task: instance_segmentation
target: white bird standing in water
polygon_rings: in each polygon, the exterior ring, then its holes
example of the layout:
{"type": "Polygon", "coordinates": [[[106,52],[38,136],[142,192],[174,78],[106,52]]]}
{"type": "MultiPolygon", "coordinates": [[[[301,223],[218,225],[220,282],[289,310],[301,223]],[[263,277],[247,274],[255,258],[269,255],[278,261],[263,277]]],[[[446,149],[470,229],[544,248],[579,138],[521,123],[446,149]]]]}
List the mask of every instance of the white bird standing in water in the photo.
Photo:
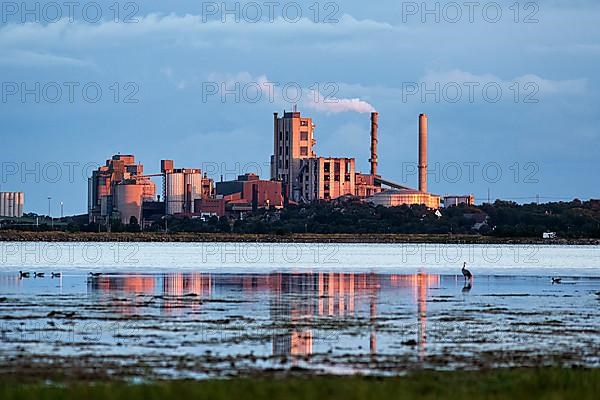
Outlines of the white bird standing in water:
{"type": "Polygon", "coordinates": [[[473,277],[472,273],[467,269],[466,268],[466,261],[465,263],[464,261],[463,266],[461,271],[465,279],[465,281],[470,280],[468,281],[472,281],[473,277]]]}

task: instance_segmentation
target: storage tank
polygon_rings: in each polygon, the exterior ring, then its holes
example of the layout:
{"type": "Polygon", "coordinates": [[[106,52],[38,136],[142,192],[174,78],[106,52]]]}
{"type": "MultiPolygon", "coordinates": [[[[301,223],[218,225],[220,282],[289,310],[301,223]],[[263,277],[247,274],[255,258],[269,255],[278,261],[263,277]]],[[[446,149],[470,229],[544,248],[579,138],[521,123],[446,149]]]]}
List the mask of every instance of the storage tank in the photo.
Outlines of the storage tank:
{"type": "Polygon", "coordinates": [[[200,170],[185,170],[184,173],[184,190],[186,198],[185,197],[186,210],[189,209],[189,212],[194,213],[194,200],[202,198],[202,178],[200,170]],[[187,187],[191,188],[189,194],[191,197],[187,199],[188,193],[187,187]]]}
{"type": "Polygon", "coordinates": [[[22,192],[18,192],[18,195],[19,199],[17,205],[18,206],[17,213],[16,217],[22,217],[24,213],[24,193],[22,192]]]}
{"type": "Polygon", "coordinates": [[[0,192],[0,216],[5,217],[22,217],[24,210],[24,193],[20,192],[0,192]]]}
{"type": "Polygon", "coordinates": [[[185,178],[183,172],[172,172],[165,175],[166,180],[165,184],[166,188],[165,194],[166,214],[171,215],[182,213],[185,199],[185,187],[184,182],[185,178]]]}
{"type": "Polygon", "coordinates": [[[141,223],[142,197],[143,195],[144,185],[140,185],[133,183],[116,184],[116,208],[120,214],[122,223],[127,224],[129,223],[132,216],[135,216],[138,222],[141,223]]]}

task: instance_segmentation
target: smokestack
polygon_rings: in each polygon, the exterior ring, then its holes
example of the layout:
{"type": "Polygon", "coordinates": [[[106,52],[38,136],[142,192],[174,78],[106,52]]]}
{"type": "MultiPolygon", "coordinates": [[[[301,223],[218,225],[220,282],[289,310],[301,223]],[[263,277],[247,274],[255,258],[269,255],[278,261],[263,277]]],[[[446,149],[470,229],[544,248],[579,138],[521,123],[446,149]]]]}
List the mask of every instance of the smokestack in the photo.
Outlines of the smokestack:
{"type": "Polygon", "coordinates": [[[377,175],[377,169],[378,159],[377,154],[378,132],[378,112],[372,112],[371,115],[371,157],[369,160],[371,164],[371,175],[377,175]]]}
{"type": "Polygon", "coordinates": [[[427,118],[426,114],[419,114],[419,159],[418,164],[419,180],[419,184],[418,188],[420,192],[427,192],[427,118]]]}
{"type": "Polygon", "coordinates": [[[184,211],[191,214],[192,212],[192,185],[187,183],[186,188],[186,193],[185,198],[186,196],[185,202],[184,211]]]}

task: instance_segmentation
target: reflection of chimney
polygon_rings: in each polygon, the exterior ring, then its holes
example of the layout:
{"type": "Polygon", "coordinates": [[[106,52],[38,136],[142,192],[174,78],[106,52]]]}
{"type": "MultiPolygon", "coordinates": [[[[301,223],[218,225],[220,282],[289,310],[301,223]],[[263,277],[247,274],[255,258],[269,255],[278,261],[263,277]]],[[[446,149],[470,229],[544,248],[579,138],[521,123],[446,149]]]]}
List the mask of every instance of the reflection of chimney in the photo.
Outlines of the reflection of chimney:
{"type": "Polygon", "coordinates": [[[419,180],[419,184],[418,188],[420,192],[427,192],[427,118],[426,114],[419,114],[419,157],[418,164],[419,180]]]}
{"type": "Polygon", "coordinates": [[[371,175],[377,175],[377,168],[378,160],[377,156],[378,128],[378,112],[372,112],[371,115],[371,157],[369,160],[371,164],[371,175]]]}

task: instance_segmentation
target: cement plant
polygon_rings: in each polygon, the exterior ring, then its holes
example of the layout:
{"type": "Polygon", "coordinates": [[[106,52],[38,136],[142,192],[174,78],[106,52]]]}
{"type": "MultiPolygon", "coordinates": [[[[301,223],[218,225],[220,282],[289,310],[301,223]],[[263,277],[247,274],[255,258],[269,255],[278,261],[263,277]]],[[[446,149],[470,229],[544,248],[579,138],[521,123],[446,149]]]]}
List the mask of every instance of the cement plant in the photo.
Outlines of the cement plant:
{"type": "Polygon", "coordinates": [[[289,205],[334,200],[346,196],[355,197],[369,203],[387,207],[422,204],[431,209],[439,209],[441,202],[454,205],[462,204],[471,205],[475,203],[472,195],[449,196],[442,198],[427,191],[427,135],[428,123],[426,114],[420,114],[418,120],[418,190],[387,180],[378,173],[378,112],[370,113],[370,173],[357,172],[355,157],[326,157],[315,154],[314,147],[316,143],[315,127],[312,118],[303,117],[299,111],[285,112],[281,116],[276,112],[273,116],[273,154],[270,161],[271,175],[268,180],[253,174],[245,174],[232,181],[215,181],[197,168],[176,168],[174,160],[160,160],[160,172],[145,174],[143,165],[136,163],[134,155],[116,154],[94,173],[89,180],[88,205],[89,223],[108,224],[116,218],[125,224],[135,221],[145,228],[166,215],[193,218],[225,217],[243,218],[244,214],[259,209],[280,209],[289,205]],[[151,178],[160,178],[162,186],[158,188],[151,178]]]}

